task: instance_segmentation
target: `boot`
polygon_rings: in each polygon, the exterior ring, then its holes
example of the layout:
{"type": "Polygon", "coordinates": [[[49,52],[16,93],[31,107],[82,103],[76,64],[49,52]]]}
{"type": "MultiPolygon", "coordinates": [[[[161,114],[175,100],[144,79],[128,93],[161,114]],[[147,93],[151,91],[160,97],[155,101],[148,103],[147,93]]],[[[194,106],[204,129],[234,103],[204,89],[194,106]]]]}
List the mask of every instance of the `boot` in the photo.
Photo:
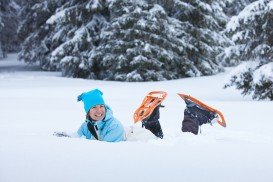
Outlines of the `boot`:
{"type": "Polygon", "coordinates": [[[142,121],[142,127],[144,127],[149,130],[156,136],[162,139],[163,139],[163,135],[164,136],[162,131],[161,126],[159,122],[160,115],[159,108],[161,107],[165,107],[160,105],[158,106],[157,106],[149,117],[142,121]]]}
{"type": "Polygon", "coordinates": [[[198,134],[199,126],[200,126],[207,123],[212,124],[212,122],[216,117],[217,119],[217,114],[213,112],[207,111],[209,110],[204,109],[198,105],[193,102],[186,100],[186,108],[184,111],[184,119],[182,122],[182,131],[185,132],[190,132],[195,134],[196,135],[198,134]]]}

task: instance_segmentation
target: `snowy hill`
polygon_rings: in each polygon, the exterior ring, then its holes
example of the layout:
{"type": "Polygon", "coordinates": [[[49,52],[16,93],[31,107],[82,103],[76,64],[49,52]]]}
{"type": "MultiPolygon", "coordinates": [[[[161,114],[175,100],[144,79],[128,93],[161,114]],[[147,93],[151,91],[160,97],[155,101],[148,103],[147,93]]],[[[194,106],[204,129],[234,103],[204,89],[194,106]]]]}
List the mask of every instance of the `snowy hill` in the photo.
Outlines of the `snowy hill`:
{"type": "MultiPolygon", "coordinates": [[[[29,66],[16,61],[16,55],[10,55],[8,60],[0,60],[0,182],[15,182],[19,181],[34,182],[47,182],[102,181],[135,182],[142,181],[173,182],[190,181],[241,181],[254,182],[258,181],[273,182],[273,175],[271,171],[273,167],[273,132],[272,114],[273,102],[265,101],[253,101],[248,97],[242,97],[239,92],[233,89],[223,89],[225,78],[229,71],[215,76],[182,79],[171,81],[139,83],[131,83],[64,78],[57,72],[41,72],[36,66],[29,66]],[[130,138],[129,141],[118,143],[110,143],[94,141],[78,138],[59,138],[52,135],[54,131],[60,131],[75,132],[84,120],[84,111],[81,103],[76,102],[76,97],[83,92],[94,88],[99,88],[103,91],[106,102],[112,107],[114,114],[123,124],[128,129],[133,123],[133,112],[140,104],[145,94],[153,90],[163,90],[168,92],[168,97],[164,102],[165,108],[161,109],[161,116],[160,120],[165,137],[163,140],[157,139],[146,133],[130,138]],[[223,128],[218,124],[202,126],[202,133],[196,136],[189,133],[181,133],[181,124],[185,103],[177,96],[179,92],[190,94],[222,111],[225,115],[227,122],[227,128],[223,128]]],[[[140,124],[136,124],[134,128],[140,128],[140,124]]]]}

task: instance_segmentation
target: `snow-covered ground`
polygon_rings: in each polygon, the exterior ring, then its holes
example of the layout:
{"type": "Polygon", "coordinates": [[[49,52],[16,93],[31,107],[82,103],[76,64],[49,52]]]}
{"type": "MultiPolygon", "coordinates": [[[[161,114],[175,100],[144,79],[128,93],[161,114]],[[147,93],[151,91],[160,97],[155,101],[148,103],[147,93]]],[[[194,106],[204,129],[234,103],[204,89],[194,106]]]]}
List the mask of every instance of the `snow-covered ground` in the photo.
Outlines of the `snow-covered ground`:
{"type": "MultiPolygon", "coordinates": [[[[172,182],[190,181],[231,182],[238,181],[255,182],[259,181],[266,182],[273,182],[273,123],[272,114],[273,102],[267,101],[253,101],[248,97],[243,97],[233,88],[223,89],[225,79],[229,71],[215,76],[181,79],[172,81],[141,83],[130,83],[64,78],[57,72],[42,72],[36,67],[26,65],[16,61],[16,55],[9,55],[8,59],[0,61],[0,182],[49,182],[100,181],[137,182],[141,181],[172,182]],[[52,135],[54,131],[60,131],[75,132],[84,120],[84,112],[82,103],[76,101],[77,96],[83,92],[96,88],[102,89],[106,101],[112,108],[116,117],[128,128],[133,124],[133,112],[140,104],[145,94],[153,90],[163,90],[168,92],[168,97],[164,102],[165,108],[161,109],[161,123],[165,138],[161,140],[142,133],[138,136],[130,136],[129,141],[117,143],[110,143],[88,140],[80,138],[59,138],[52,135]],[[212,126],[208,125],[202,126],[202,133],[196,136],[191,133],[181,133],[181,124],[185,105],[183,100],[176,94],[180,92],[190,94],[222,111],[225,115],[227,122],[227,129],[216,124],[212,126]]],[[[134,128],[139,128],[141,124],[136,124],[134,128]]]]}

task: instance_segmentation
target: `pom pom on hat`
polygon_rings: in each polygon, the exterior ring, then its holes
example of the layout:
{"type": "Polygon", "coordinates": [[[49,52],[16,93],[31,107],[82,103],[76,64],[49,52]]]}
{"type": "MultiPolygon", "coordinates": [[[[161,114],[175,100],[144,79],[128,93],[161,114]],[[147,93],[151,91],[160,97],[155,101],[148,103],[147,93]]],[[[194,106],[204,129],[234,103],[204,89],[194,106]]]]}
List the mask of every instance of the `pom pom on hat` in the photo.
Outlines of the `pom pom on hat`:
{"type": "Polygon", "coordinates": [[[83,101],[84,105],[84,110],[85,108],[86,113],[93,107],[97,105],[105,105],[105,103],[103,97],[102,98],[103,93],[98,89],[93,89],[95,90],[92,90],[88,92],[82,93],[82,94],[78,96],[77,100],[79,101],[83,101]]]}

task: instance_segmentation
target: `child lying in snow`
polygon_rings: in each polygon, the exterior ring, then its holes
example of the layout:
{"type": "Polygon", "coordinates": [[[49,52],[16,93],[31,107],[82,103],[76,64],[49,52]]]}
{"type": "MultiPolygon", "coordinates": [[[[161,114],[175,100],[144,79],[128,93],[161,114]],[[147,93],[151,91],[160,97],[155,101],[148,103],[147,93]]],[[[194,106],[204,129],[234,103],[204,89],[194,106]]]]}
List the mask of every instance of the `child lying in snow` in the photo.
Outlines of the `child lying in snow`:
{"type": "MultiPolygon", "coordinates": [[[[113,142],[125,141],[128,137],[128,136],[132,137],[132,133],[138,133],[140,131],[134,132],[133,130],[129,132],[125,132],[124,128],[120,122],[114,117],[113,118],[113,113],[109,106],[106,105],[102,96],[103,93],[100,90],[96,89],[85,93],[83,93],[78,97],[78,101],[83,101],[86,114],[86,119],[77,132],[77,134],[68,134],[64,132],[55,132],[54,135],[56,136],[73,137],[85,137],[86,139],[113,142]]],[[[186,99],[186,107],[184,111],[184,118],[182,122],[182,132],[189,132],[193,133],[197,135],[201,125],[209,123],[212,124],[217,120],[217,113],[209,111],[203,108],[194,102],[186,99]]],[[[159,138],[163,138],[163,133],[159,121],[160,114],[159,113],[159,108],[162,106],[160,105],[155,108],[150,116],[142,121],[142,127],[148,130],[152,133],[159,138]]]]}
{"type": "MultiPolygon", "coordinates": [[[[86,114],[86,119],[78,130],[76,134],[68,134],[65,132],[55,132],[53,135],[63,137],[84,137],[91,140],[97,140],[109,142],[116,142],[125,141],[126,139],[124,127],[122,125],[113,115],[111,108],[107,105],[106,105],[102,96],[104,94],[100,90],[96,89],[85,93],[83,93],[78,97],[78,101],[83,101],[86,114]]],[[[151,115],[147,121],[143,122],[143,126],[154,134],[159,138],[163,138],[163,134],[158,120],[159,118],[159,107],[157,107],[151,115]]]]}

